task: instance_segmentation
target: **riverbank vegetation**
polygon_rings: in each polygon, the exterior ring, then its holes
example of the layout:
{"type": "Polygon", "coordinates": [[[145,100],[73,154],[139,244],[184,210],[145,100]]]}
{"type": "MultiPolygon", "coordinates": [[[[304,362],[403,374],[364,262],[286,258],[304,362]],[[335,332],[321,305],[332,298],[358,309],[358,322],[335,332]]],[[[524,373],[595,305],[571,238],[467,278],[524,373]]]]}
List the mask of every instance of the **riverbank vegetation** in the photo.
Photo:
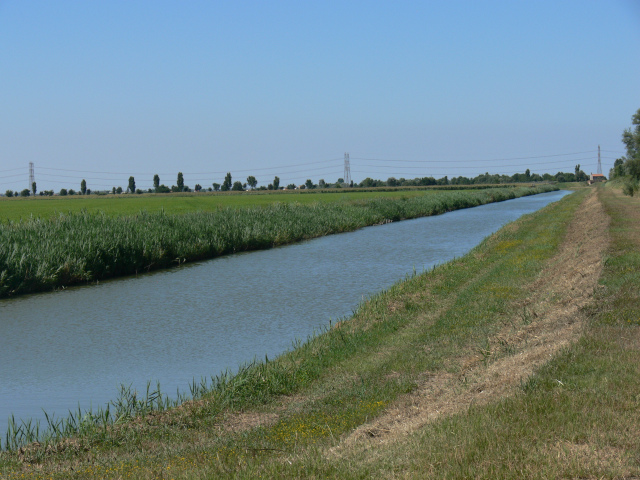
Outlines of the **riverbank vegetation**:
{"type": "Polygon", "coordinates": [[[46,290],[120,276],[140,273],[241,251],[264,249],[325,235],[355,230],[361,227],[416,217],[440,214],[445,212],[557,189],[549,184],[533,187],[499,188],[476,191],[446,191],[424,195],[393,197],[377,197],[349,201],[303,204],[297,203],[273,203],[264,207],[226,208],[215,211],[171,215],[164,212],[151,213],[145,212],[130,216],[110,216],[103,213],[84,212],[57,216],[47,219],[37,218],[0,225],[0,297],[46,290]]]}
{"type": "Polygon", "coordinates": [[[132,419],[125,415],[115,424],[86,421],[81,432],[62,441],[43,442],[0,455],[0,475],[6,479],[29,478],[415,478],[626,478],[640,475],[640,421],[637,415],[640,386],[640,223],[638,199],[626,197],[611,188],[599,187],[599,201],[587,188],[505,227],[464,257],[415,276],[362,303],[353,316],[277,358],[245,367],[235,376],[221,376],[201,389],[196,400],[171,410],[150,412],[132,419]]]}

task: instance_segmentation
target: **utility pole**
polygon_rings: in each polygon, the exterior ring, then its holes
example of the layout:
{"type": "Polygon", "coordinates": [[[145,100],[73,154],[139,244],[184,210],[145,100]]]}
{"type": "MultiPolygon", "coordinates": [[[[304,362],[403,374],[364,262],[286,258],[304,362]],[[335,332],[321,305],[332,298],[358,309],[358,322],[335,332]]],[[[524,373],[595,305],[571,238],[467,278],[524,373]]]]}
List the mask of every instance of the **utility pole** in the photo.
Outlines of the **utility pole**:
{"type": "Polygon", "coordinates": [[[351,183],[350,166],[349,153],[345,153],[344,156],[344,174],[343,178],[344,182],[349,187],[351,183]]]}
{"type": "Polygon", "coordinates": [[[600,145],[598,145],[598,161],[597,172],[598,174],[602,174],[601,158],[600,145]]]}
{"type": "Polygon", "coordinates": [[[33,162],[29,162],[29,181],[28,190],[31,190],[32,188],[33,183],[35,182],[34,171],[34,164],[33,162]]]}

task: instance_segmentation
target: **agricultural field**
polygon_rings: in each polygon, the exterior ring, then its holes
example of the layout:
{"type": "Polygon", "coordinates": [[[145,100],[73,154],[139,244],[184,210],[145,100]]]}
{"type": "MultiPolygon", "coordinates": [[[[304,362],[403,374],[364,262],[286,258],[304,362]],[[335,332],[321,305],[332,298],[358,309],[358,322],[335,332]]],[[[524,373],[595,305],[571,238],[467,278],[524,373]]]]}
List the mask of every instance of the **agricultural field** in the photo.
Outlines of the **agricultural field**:
{"type": "Polygon", "coordinates": [[[275,203],[295,203],[307,204],[317,202],[326,203],[363,200],[375,198],[388,198],[413,197],[432,194],[438,190],[433,189],[398,189],[389,191],[339,190],[319,192],[302,190],[296,191],[263,191],[245,192],[146,194],[91,195],[85,196],[78,195],[59,197],[28,197],[0,198],[0,222],[26,220],[33,217],[46,218],[61,214],[85,212],[93,213],[102,212],[108,215],[134,215],[144,211],[150,213],[163,211],[168,214],[177,214],[199,212],[211,212],[227,207],[242,207],[263,206],[275,203]]]}
{"type": "Polygon", "coordinates": [[[640,476],[640,421],[637,414],[640,385],[640,277],[638,199],[622,196],[618,190],[602,186],[596,190],[586,189],[506,226],[463,257],[406,280],[364,302],[352,316],[280,357],[246,366],[236,376],[222,375],[210,383],[192,386],[197,400],[166,410],[157,391],[133,398],[126,390],[114,406],[119,421],[107,424],[105,412],[57,424],[68,432],[67,440],[51,439],[0,455],[0,477],[9,479],[80,478],[434,478],[630,478],[640,476]]]}
{"type": "MultiPolygon", "coordinates": [[[[367,226],[410,218],[440,214],[444,212],[558,189],[548,184],[535,187],[496,188],[482,190],[448,191],[383,192],[377,195],[362,191],[360,199],[342,194],[294,195],[283,194],[282,198],[314,199],[306,203],[273,201],[281,195],[197,196],[170,198],[142,197],[138,206],[148,205],[149,201],[177,202],[187,213],[170,213],[158,203],[154,212],[146,208],[133,215],[121,214],[136,198],[117,198],[101,200],[120,213],[108,215],[104,211],[35,216],[25,220],[0,224],[0,297],[47,290],[164,268],[241,251],[264,249],[330,234],[351,231],[367,226]],[[209,212],[198,208],[196,202],[216,201],[220,198],[234,199],[238,202],[264,198],[270,199],[269,204],[245,206],[241,208],[226,207],[211,203],[209,212]]],[[[31,202],[18,200],[19,205],[48,203],[37,198],[31,202]]],[[[65,199],[63,205],[82,201],[65,199]]],[[[13,202],[1,202],[0,208],[13,202]]]]}

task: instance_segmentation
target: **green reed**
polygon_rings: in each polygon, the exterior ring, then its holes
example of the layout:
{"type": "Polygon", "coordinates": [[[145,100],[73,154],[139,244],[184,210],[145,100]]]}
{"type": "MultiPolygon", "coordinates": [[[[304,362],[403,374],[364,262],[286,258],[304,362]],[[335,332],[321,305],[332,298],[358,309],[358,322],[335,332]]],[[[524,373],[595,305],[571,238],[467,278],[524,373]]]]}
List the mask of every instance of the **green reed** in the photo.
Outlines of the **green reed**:
{"type": "Polygon", "coordinates": [[[0,225],[0,298],[14,295],[47,290],[114,277],[141,273],[241,251],[264,249],[325,235],[355,230],[367,226],[405,219],[439,214],[454,210],[554,190],[558,187],[544,185],[535,187],[497,188],[474,191],[445,191],[430,195],[394,198],[379,198],[329,203],[280,203],[240,209],[224,208],[214,212],[203,212],[169,215],[162,211],[155,213],[141,212],[137,215],[116,217],[101,213],[83,212],[57,216],[49,219],[34,218],[0,225]]]}

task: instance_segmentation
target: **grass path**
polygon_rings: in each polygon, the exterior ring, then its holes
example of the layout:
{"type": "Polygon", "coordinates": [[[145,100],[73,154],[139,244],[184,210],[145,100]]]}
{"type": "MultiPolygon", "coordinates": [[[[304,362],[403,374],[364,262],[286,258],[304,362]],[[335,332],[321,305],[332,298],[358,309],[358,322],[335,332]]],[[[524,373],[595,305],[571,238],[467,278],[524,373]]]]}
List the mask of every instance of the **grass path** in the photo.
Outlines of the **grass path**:
{"type": "Polygon", "coordinates": [[[58,444],[34,446],[0,456],[1,478],[446,478],[632,478],[640,473],[640,203],[608,187],[595,192],[585,189],[501,229],[466,256],[400,283],[363,303],[353,317],[277,359],[251,367],[234,378],[227,378],[203,398],[173,410],[138,418],[104,430],[96,429],[58,444]]]}

